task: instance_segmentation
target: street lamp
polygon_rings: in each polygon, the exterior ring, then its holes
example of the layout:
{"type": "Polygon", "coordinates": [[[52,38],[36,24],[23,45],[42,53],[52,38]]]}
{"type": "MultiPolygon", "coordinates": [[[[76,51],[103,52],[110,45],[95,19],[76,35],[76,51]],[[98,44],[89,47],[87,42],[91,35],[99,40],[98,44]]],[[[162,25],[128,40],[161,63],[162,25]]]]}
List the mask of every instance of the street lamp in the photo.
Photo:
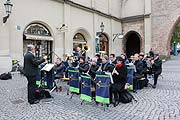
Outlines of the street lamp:
{"type": "Polygon", "coordinates": [[[100,26],[101,30],[101,34],[102,32],[103,34],[104,28],[105,27],[102,21],[100,26]]]}
{"type": "Polygon", "coordinates": [[[4,4],[6,12],[6,16],[4,17],[3,18],[3,23],[7,23],[6,22],[10,15],[12,10],[13,5],[10,0],[7,0],[5,4],[4,4]]]}

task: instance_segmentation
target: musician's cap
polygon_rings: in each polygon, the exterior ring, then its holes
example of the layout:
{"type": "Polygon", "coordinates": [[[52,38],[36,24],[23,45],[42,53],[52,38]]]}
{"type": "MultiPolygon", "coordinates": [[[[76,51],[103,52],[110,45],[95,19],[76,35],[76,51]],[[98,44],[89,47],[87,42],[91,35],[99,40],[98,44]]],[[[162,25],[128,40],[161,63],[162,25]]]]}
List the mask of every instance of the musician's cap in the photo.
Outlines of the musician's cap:
{"type": "Polygon", "coordinates": [[[85,56],[79,56],[79,59],[83,59],[85,62],[85,56]]]}
{"type": "Polygon", "coordinates": [[[97,63],[97,59],[96,58],[92,58],[92,62],[93,62],[97,63]]]}
{"type": "Polygon", "coordinates": [[[116,56],[116,61],[120,61],[124,62],[124,59],[122,57],[118,56],[117,58],[116,56]]]}
{"type": "Polygon", "coordinates": [[[104,58],[107,60],[109,60],[109,57],[106,55],[104,55],[104,58]]]}
{"type": "Polygon", "coordinates": [[[100,58],[100,54],[99,54],[94,55],[100,58]]]}

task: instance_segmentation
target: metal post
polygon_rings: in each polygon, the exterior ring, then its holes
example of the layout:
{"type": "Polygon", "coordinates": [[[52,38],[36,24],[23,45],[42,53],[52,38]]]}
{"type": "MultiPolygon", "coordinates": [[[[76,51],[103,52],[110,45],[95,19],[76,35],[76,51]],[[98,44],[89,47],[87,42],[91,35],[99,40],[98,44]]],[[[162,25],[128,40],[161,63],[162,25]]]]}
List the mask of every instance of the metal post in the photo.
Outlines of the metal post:
{"type": "Polygon", "coordinates": [[[177,56],[178,54],[177,48],[177,44],[174,40],[174,56],[177,56]]]}

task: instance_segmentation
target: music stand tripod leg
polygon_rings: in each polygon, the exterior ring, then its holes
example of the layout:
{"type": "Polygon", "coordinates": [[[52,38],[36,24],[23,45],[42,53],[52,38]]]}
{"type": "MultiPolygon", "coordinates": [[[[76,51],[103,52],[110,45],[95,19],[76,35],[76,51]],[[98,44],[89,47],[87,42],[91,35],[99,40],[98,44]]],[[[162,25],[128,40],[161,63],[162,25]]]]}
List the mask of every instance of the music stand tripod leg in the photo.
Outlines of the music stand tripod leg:
{"type": "Polygon", "coordinates": [[[70,98],[71,100],[74,94],[73,92],[70,98]]]}
{"type": "Polygon", "coordinates": [[[82,100],[81,105],[84,103],[84,100],[82,100]]]}
{"type": "Polygon", "coordinates": [[[69,87],[67,90],[67,95],[69,95],[69,87]]]}
{"type": "Polygon", "coordinates": [[[50,91],[51,94],[56,88],[56,91],[58,87],[57,86],[55,80],[54,82],[54,86],[50,91]]]}
{"type": "Polygon", "coordinates": [[[50,92],[51,94],[56,88],[57,90],[57,86],[54,86],[53,90],[52,88],[50,92]]]}

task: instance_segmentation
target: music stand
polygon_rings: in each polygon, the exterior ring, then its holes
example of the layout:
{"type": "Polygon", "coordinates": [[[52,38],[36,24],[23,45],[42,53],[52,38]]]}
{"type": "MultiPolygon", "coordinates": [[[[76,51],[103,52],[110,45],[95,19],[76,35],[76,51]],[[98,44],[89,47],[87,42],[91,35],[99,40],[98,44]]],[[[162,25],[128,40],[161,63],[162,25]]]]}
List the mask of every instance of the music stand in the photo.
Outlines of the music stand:
{"type": "MultiPolygon", "coordinates": [[[[101,74],[103,75],[99,74],[96,74],[95,80],[96,82],[96,96],[95,98],[96,102],[103,103],[101,104],[106,104],[108,107],[110,103],[110,93],[109,88],[110,80],[110,76],[105,74],[106,75],[101,74]]],[[[105,108],[104,109],[105,111],[105,108]]]]}
{"type": "Polygon", "coordinates": [[[92,100],[91,85],[91,78],[92,80],[91,76],[90,76],[86,74],[82,74],[81,77],[81,82],[80,80],[81,85],[80,94],[80,99],[84,100],[81,102],[81,106],[83,102],[86,101],[91,102],[92,100]]]}
{"type": "Polygon", "coordinates": [[[76,68],[69,68],[68,71],[68,75],[70,79],[69,84],[69,88],[68,92],[69,94],[69,90],[72,94],[70,98],[71,100],[72,98],[74,94],[74,93],[79,94],[80,92],[80,87],[79,76],[80,74],[78,69],[76,68]]]}
{"type": "Polygon", "coordinates": [[[40,70],[44,72],[45,72],[45,76],[44,79],[41,79],[41,83],[43,83],[47,82],[47,86],[45,83],[43,87],[45,87],[45,85],[48,89],[52,89],[53,88],[54,76],[54,69],[53,71],[54,64],[49,64],[51,63],[47,64],[40,70]]]}

